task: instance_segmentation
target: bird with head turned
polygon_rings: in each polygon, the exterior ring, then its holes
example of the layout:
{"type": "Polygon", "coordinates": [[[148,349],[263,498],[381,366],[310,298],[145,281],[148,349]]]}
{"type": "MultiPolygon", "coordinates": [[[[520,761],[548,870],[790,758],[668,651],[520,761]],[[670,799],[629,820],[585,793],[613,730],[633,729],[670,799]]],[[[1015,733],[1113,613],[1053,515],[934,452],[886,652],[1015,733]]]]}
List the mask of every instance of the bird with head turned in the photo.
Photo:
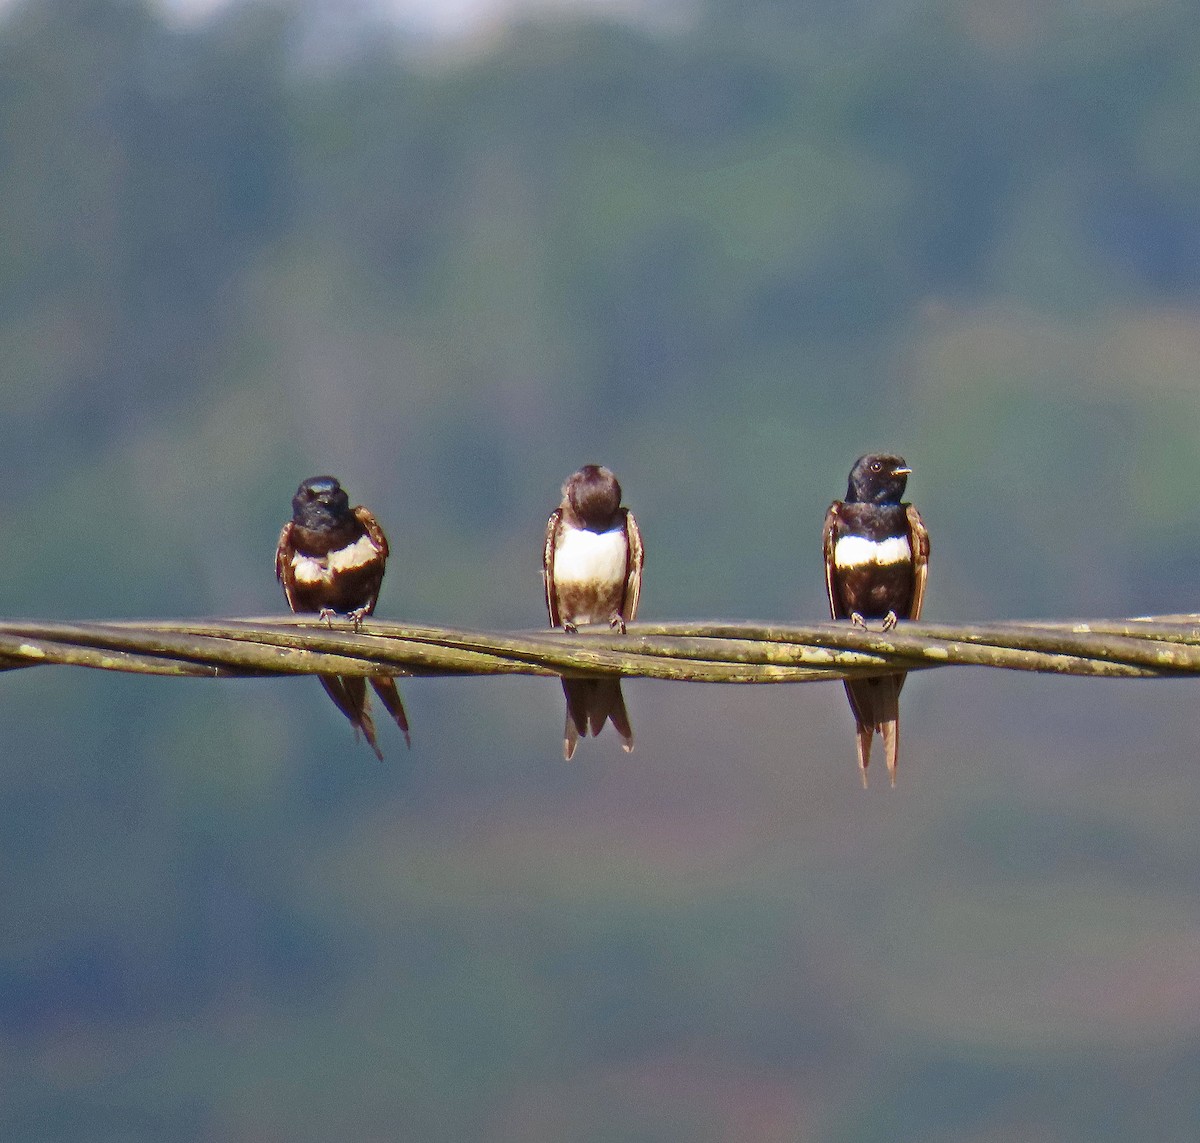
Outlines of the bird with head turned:
{"type": "MultiPolygon", "coordinates": [[[[547,522],[543,552],[543,566],[546,604],[551,625],[573,633],[581,625],[603,624],[622,633],[638,612],[644,555],[641,533],[631,512],[621,504],[622,489],[611,470],[590,463],[571,475],[562,486],[562,501],[547,522]]],[[[608,720],[612,722],[627,752],[633,749],[633,733],[625,706],[619,678],[562,679],[567,708],[564,736],[564,758],[571,759],[580,736],[597,735],[608,720]]]]}

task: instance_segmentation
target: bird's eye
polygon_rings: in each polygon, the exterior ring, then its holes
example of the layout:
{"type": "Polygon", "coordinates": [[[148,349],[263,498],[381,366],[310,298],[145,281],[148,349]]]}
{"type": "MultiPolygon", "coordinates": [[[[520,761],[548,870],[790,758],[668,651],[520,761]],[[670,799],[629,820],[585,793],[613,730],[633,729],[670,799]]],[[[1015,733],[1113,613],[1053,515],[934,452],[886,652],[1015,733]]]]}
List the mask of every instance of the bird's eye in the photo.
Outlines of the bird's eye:
{"type": "Polygon", "coordinates": [[[874,472],[878,472],[882,470],[882,465],[880,461],[876,461],[871,464],[870,469],[874,472]]]}

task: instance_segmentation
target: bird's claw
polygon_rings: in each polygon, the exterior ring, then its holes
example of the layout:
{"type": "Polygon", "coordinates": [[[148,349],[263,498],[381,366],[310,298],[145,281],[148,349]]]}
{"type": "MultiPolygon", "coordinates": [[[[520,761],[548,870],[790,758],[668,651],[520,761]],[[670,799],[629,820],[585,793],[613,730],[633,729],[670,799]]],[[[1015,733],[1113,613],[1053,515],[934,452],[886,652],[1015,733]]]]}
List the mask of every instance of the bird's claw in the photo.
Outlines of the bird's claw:
{"type": "Polygon", "coordinates": [[[578,631],[577,625],[573,623],[564,621],[563,626],[564,632],[568,634],[576,634],[578,631]]]}
{"type": "Polygon", "coordinates": [[[610,619],[609,624],[612,629],[623,635],[627,633],[626,623],[623,617],[619,614],[614,614],[610,619]]]}
{"type": "MultiPolygon", "coordinates": [[[[880,630],[885,633],[895,628],[898,622],[898,617],[894,610],[890,610],[882,620],[880,630]]],[[[866,632],[871,630],[868,623],[860,613],[854,612],[849,616],[852,626],[866,632]]]]}
{"type": "Polygon", "coordinates": [[[326,624],[329,628],[333,628],[333,621],[338,614],[332,608],[322,607],[319,612],[318,619],[326,624]]]}
{"type": "Polygon", "coordinates": [[[370,613],[370,609],[366,607],[362,607],[351,611],[348,615],[353,624],[353,628],[356,633],[360,631],[365,617],[370,613]]]}

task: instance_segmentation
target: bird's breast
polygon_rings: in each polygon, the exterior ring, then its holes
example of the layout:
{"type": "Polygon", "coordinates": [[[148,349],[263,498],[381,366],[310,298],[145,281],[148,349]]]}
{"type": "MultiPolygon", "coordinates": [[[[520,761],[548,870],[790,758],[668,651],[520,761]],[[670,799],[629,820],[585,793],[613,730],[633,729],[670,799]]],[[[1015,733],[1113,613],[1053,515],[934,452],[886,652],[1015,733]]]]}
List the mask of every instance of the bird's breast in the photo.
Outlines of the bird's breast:
{"type": "Polygon", "coordinates": [[[834,549],[834,565],[840,569],[855,568],[873,564],[882,566],[912,562],[911,546],[907,536],[894,536],[876,540],[854,535],[843,535],[837,539],[834,549]]]}
{"type": "Polygon", "coordinates": [[[303,584],[314,584],[329,583],[338,575],[356,570],[379,559],[379,550],[367,533],[353,543],[320,556],[297,554],[292,565],[296,582],[303,584]]]}
{"type": "Polygon", "coordinates": [[[624,584],[627,571],[628,546],[624,528],[618,528],[602,533],[596,533],[585,529],[563,528],[556,546],[554,558],[554,580],[559,587],[580,584],[624,584]]]}

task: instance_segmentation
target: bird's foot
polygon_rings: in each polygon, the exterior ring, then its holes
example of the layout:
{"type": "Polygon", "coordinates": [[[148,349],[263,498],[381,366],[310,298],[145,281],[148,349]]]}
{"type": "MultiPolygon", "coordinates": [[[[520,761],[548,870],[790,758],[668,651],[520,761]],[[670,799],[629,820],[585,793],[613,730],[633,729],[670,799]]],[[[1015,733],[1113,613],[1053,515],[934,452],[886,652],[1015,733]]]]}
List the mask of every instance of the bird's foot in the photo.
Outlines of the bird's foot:
{"type": "Polygon", "coordinates": [[[564,621],[563,626],[564,632],[568,634],[575,634],[579,631],[577,625],[571,622],[564,621]]]}
{"type": "MultiPolygon", "coordinates": [[[[882,620],[879,630],[885,633],[895,628],[898,622],[898,617],[894,610],[890,610],[882,620]]],[[[871,629],[867,620],[859,612],[852,612],[849,618],[853,627],[868,633],[871,629]]]]}
{"type": "Polygon", "coordinates": [[[324,622],[331,630],[333,626],[333,620],[337,617],[337,613],[332,608],[324,607],[320,609],[318,620],[324,622]]]}
{"type": "Polygon", "coordinates": [[[615,612],[610,619],[609,624],[612,629],[623,635],[627,633],[626,623],[623,617],[615,612]]]}
{"type": "Polygon", "coordinates": [[[365,618],[370,612],[370,608],[366,607],[360,607],[348,613],[348,617],[352,621],[354,630],[356,633],[360,631],[365,618]]]}

